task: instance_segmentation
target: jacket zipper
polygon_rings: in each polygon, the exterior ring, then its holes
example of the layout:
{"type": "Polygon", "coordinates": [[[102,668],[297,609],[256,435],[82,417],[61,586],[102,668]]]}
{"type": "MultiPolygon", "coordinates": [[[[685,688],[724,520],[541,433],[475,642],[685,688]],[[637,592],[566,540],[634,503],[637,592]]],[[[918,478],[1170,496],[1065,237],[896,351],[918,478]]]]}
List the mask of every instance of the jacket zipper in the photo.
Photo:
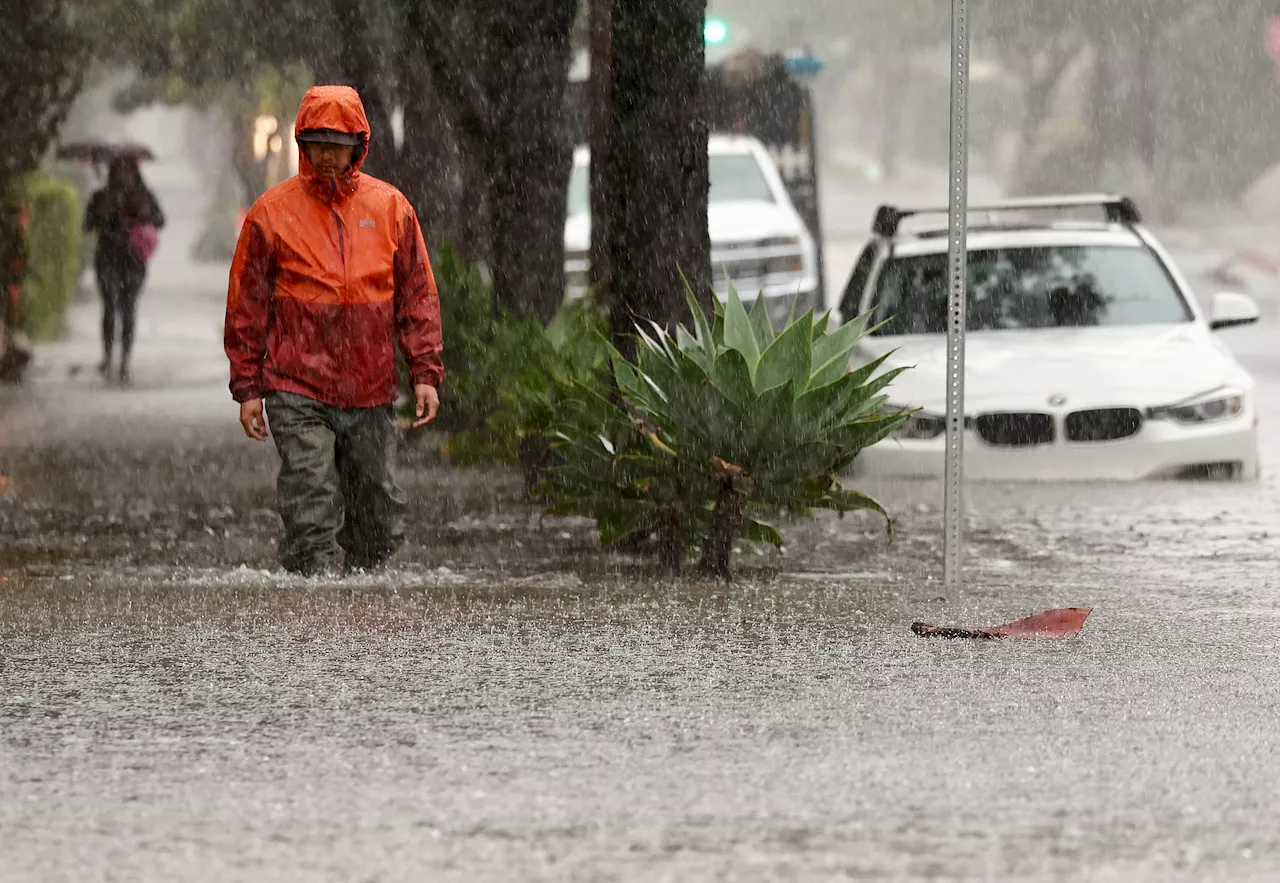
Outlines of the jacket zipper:
{"type": "Polygon", "coordinates": [[[343,296],[345,297],[349,284],[346,249],[345,244],[345,229],[341,216],[337,210],[336,201],[337,179],[330,179],[330,209],[336,221],[338,232],[338,240],[343,276],[343,296]]]}

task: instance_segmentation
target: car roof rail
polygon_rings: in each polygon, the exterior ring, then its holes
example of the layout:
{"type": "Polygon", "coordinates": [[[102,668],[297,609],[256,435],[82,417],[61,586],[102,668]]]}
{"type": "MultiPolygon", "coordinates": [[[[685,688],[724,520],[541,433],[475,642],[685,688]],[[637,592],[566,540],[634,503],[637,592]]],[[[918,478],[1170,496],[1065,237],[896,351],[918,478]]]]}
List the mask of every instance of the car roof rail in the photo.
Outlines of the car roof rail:
{"type": "MultiPolygon", "coordinates": [[[[1141,214],[1134,201],[1128,196],[1102,193],[1015,198],[984,204],[968,205],[968,212],[1001,212],[1096,207],[1103,210],[1107,222],[1130,226],[1141,223],[1141,214]]],[[[949,208],[901,208],[890,205],[881,205],[876,212],[871,231],[876,235],[886,238],[896,237],[901,221],[911,217],[928,214],[949,214],[949,208]]]]}

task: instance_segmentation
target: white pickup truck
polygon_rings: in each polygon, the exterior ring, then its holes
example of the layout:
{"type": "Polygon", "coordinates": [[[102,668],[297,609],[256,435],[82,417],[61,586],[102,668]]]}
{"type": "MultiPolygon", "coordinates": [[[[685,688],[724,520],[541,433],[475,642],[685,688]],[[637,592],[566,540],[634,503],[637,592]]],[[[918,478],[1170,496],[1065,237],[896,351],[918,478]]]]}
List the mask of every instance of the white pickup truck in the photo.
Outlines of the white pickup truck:
{"type": "MultiPolygon", "coordinates": [[[[817,252],[814,240],[792,203],[770,154],[757,139],[738,135],[712,135],[709,140],[710,183],[708,221],[712,252],[713,283],[721,300],[727,299],[729,279],[747,305],[763,295],[774,324],[782,323],[794,307],[797,316],[814,307],[821,309],[817,252]]],[[[565,229],[566,275],[567,295],[574,298],[586,293],[590,237],[588,149],[580,146],[575,152],[568,194],[568,216],[565,229]]]]}

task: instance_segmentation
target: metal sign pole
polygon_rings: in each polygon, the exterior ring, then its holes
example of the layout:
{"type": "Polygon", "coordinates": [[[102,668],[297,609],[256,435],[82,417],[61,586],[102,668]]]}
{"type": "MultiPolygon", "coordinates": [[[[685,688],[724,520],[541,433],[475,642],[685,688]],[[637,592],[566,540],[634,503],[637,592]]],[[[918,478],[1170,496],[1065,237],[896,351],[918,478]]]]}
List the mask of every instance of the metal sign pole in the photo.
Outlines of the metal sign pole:
{"type": "Polygon", "coordinates": [[[968,0],[952,0],[951,22],[952,36],[950,91],[949,257],[948,262],[949,292],[947,346],[946,455],[944,477],[944,581],[947,588],[959,588],[962,580],[964,512],[963,491],[964,382],[966,315],[968,164],[967,139],[970,34],[968,16],[968,0]]]}

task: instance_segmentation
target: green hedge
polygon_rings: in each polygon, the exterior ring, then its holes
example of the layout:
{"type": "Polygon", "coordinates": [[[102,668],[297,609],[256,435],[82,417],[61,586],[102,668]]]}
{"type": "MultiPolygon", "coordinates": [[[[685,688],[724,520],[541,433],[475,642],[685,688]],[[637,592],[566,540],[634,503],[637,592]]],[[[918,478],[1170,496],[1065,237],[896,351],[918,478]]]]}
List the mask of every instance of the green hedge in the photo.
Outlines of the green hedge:
{"type": "Polygon", "coordinates": [[[27,239],[27,273],[22,289],[24,313],[32,335],[40,339],[51,339],[61,332],[64,313],[74,297],[82,267],[82,229],[83,209],[78,191],[70,181],[35,174],[28,180],[26,188],[30,217],[27,239]]]}

